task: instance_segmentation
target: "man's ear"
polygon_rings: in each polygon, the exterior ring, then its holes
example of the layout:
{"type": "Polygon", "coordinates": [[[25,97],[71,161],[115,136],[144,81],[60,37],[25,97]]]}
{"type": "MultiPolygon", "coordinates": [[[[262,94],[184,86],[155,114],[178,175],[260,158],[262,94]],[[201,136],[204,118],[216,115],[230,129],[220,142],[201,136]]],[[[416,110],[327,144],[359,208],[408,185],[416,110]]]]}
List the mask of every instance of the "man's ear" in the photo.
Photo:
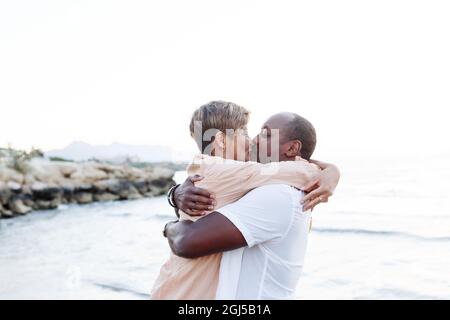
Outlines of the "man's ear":
{"type": "Polygon", "coordinates": [[[300,155],[301,147],[302,149],[302,144],[300,140],[293,140],[295,141],[291,141],[288,149],[286,153],[286,156],[289,157],[295,157],[300,155]]]}

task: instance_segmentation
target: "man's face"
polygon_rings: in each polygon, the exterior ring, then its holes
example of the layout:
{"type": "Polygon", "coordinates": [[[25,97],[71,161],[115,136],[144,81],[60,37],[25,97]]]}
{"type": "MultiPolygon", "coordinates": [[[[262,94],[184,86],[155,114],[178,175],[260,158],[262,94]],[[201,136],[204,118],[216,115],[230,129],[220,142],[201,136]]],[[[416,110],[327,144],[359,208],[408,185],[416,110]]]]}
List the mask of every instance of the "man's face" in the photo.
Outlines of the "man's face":
{"type": "Polygon", "coordinates": [[[285,160],[285,154],[288,147],[286,143],[286,137],[285,132],[289,125],[291,119],[286,114],[276,114],[268,119],[262,126],[260,134],[253,139],[253,146],[254,150],[257,154],[257,161],[263,163],[276,162],[285,160]]]}

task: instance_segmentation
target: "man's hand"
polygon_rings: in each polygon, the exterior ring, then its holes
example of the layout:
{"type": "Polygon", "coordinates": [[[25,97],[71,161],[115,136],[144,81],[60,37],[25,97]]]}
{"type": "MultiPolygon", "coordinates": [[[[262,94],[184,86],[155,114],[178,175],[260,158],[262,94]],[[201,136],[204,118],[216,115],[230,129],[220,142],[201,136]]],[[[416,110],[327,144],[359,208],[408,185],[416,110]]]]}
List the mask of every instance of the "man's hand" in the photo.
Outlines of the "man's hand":
{"type": "Polygon", "coordinates": [[[303,198],[302,202],[304,211],[312,210],[314,207],[320,203],[324,203],[328,202],[328,198],[333,195],[333,193],[340,179],[340,174],[339,170],[335,165],[313,160],[309,161],[319,166],[322,170],[318,175],[318,176],[305,186],[302,190],[308,194],[303,198]]]}
{"type": "Polygon", "coordinates": [[[209,212],[213,210],[215,205],[216,205],[215,196],[206,190],[201,188],[196,187],[194,183],[203,180],[203,177],[196,175],[187,178],[185,182],[176,189],[174,193],[174,200],[177,207],[178,208],[191,216],[202,216],[209,212]]]}

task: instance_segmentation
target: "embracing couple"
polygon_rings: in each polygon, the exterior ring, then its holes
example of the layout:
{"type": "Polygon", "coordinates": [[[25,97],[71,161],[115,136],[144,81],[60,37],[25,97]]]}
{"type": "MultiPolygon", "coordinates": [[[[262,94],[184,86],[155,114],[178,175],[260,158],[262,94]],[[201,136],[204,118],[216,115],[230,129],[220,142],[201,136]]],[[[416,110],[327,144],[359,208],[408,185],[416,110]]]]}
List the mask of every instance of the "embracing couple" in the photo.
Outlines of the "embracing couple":
{"type": "Polygon", "coordinates": [[[178,219],[165,225],[163,234],[167,238],[172,252],[170,258],[162,267],[151,294],[152,299],[188,300],[223,299],[251,300],[256,299],[292,299],[302,271],[311,224],[311,211],[317,204],[328,201],[339,180],[339,171],[335,165],[311,160],[316,144],[316,132],[311,123],[297,114],[284,112],[272,116],[263,125],[260,134],[252,140],[248,135],[247,126],[250,114],[244,107],[229,102],[214,101],[200,107],[194,112],[190,125],[190,131],[201,152],[186,169],[190,177],[181,185],[175,186],[169,193],[169,202],[175,209],[178,219]]]}

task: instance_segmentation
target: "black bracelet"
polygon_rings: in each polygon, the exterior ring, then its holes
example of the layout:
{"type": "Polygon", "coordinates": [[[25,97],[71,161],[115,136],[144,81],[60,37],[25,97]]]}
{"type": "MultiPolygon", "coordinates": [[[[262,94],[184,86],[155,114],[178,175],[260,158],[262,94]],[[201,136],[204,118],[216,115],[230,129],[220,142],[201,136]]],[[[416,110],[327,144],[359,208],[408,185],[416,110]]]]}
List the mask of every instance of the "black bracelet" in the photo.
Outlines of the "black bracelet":
{"type": "Polygon", "coordinates": [[[179,184],[170,188],[168,192],[167,198],[170,206],[174,208],[177,208],[176,203],[175,203],[173,198],[175,190],[181,185],[179,184]]]}

